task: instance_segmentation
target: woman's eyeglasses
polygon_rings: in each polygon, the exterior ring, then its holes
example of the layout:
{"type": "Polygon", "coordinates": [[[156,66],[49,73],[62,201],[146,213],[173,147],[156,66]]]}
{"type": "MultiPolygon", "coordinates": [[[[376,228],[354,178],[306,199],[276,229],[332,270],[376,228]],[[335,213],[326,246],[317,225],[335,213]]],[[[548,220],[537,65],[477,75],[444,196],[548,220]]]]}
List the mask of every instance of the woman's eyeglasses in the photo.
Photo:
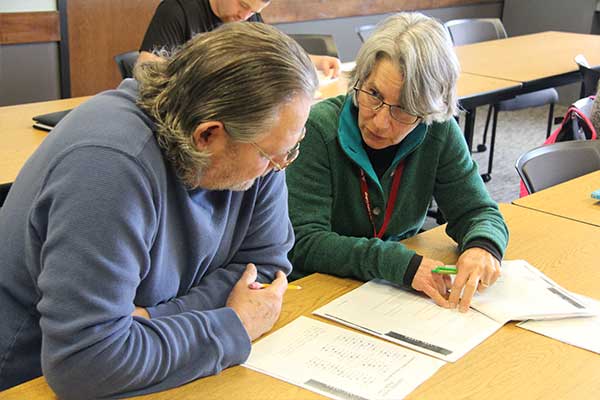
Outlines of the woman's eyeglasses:
{"type": "Polygon", "coordinates": [[[408,113],[398,105],[393,105],[385,102],[378,96],[368,91],[362,89],[357,86],[353,88],[357,93],[357,100],[359,105],[367,108],[373,111],[377,111],[385,105],[389,107],[390,116],[395,120],[404,125],[412,125],[419,121],[422,117],[408,113]]]}

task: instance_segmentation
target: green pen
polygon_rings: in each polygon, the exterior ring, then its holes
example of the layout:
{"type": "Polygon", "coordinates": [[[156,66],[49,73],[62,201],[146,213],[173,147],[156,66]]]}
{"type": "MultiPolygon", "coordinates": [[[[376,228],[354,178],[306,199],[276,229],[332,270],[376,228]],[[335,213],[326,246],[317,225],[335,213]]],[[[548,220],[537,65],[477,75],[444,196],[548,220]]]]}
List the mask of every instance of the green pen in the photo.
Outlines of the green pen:
{"type": "Polygon", "coordinates": [[[457,268],[453,266],[450,266],[446,265],[444,266],[440,266],[433,269],[431,271],[435,273],[442,274],[447,274],[445,275],[452,274],[457,274],[457,268]]]}

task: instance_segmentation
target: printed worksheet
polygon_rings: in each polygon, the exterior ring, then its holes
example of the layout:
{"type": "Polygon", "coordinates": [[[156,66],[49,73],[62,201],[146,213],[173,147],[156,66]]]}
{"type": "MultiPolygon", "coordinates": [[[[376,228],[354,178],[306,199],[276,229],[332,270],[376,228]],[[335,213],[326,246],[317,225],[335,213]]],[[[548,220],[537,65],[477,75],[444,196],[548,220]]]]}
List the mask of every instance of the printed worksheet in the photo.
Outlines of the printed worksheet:
{"type": "Polygon", "coordinates": [[[579,295],[572,294],[581,302],[587,304],[595,315],[591,317],[579,318],[568,318],[556,320],[528,321],[520,322],[517,326],[574,346],[578,347],[600,354],[600,301],[595,300],[579,295]]]}
{"type": "Polygon", "coordinates": [[[367,399],[402,399],[436,372],[445,362],[344,328],[338,327],[305,317],[301,317],[254,344],[250,355],[244,366],[318,393],[334,399],[350,399],[354,400],[367,399]]]}
{"type": "Polygon", "coordinates": [[[504,325],[475,310],[471,310],[467,313],[461,313],[455,309],[447,309],[438,306],[426,296],[407,290],[383,280],[373,280],[317,309],[314,314],[333,320],[446,361],[453,362],[457,360],[504,325]]]}

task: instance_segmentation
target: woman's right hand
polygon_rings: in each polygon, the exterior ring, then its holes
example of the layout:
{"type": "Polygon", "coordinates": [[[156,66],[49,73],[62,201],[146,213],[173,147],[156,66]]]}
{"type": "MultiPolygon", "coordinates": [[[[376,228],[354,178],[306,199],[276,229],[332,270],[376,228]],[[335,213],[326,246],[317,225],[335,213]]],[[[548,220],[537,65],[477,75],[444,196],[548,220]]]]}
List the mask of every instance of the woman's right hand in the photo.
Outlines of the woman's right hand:
{"type": "Polygon", "coordinates": [[[441,274],[433,273],[431,270],[444,265],[444,262],[423,257],[421,262],[413,279],[411,286],[416,290],[424,293],[428,296],[439,306],[447,308],[450,308],[448,297],[452,284],[450,276],[441,274]]]}

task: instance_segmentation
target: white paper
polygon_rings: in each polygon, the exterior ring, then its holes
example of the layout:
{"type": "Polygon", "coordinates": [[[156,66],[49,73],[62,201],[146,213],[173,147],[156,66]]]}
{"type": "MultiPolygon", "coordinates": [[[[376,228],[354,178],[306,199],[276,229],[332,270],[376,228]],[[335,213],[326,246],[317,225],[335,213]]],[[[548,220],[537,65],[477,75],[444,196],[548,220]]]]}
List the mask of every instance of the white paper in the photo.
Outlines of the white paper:
{"type": "Polygon", "coordinates": [[[338,80],[338,78],[333,78],[330,76],[325,75],[321,70],[317,70],[317,74],[319,82],[319,86],[326,85],[333,82],[338,80]]]}
{"type": "Polygon", "coordinates": [[[531,321],[520,322],[517,326],[560,341],[575,346],[600,354],[600,302],[583,296],[577,296],[579,300],[587,304],[593,312],[595,316],[582,318],[569,318],[557,320],[531,321]]]}
{"type": "Polygon", "coordinates": [[[422,295],[410,292],[383,280],[373,280],[319,308],[313,313],[364,331],[393,342],[441,359],[453,363],[500,328],[502,324],[476,311],[461,313],[454,309],[448,309],[437,306],[432,300],[422,295]]]}
{"type": "Polygon", "coordinates": [[[553,319],[580,316],[588,316],[592,314],[589,308],[570,293],[524,260],[502,261],[501,276],[496,282],[482,293],[475,293],[471,303],[471,307],[502,323],[512,320],[543,319],[553,319]]]}
{"type": "Polygon", "coordinates": [[[341,71],[344,72],[350,72],[355,68],[356,64],[356,62],[355,61],[351,61],[349,62],[345,62],[341,63],[341,71]]]}
{"type": "Polygon", "coordinates": [[[253,345],[250,356],[244,366],[269,375],[334,399],[400,399],[406,396],[443,366],[444,362],[374,338],[305,317],[300,317],[253,345]]]}

